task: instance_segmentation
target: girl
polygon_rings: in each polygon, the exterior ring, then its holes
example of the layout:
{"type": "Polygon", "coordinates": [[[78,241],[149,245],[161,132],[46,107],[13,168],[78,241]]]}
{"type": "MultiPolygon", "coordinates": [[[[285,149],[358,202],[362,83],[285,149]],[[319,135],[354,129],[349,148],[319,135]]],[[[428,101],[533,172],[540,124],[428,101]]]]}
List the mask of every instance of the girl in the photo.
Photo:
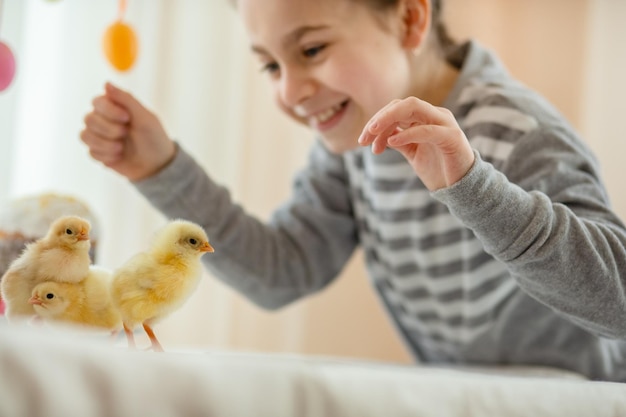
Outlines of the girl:
{"type": "Polygon", "coordinates": [[[210,270],[261,306],[275,309],[324,287],[338,275],[358,244],[363,247],[371,281],[415,357],[424,362],[545,365],[573,370],[594,379],[626,381],[626,343],[617,340],[626,336],[625,290],[626,228],[612,211],[598,173],[597,163],[573,129],[546,101],[511,78],[493,54],[474,41],[454,45],[440,21],[439,0],[238,0],[236,6],[246,26],[252,47],[273,86],[277,105],[290,117],[310,127],[318,137],[307,164],[294,183],[293,195],[264,225],[231,202],[228,192],[214,183],[185,150],[168,138],[157,118],[128,93],[107,84],[105,94],[95,99],[81,135],[93,157],[133,181],[139,191],[167,216],[185,218],[203,225],[221,249],[219,256],[204,259],[210,270]]]}

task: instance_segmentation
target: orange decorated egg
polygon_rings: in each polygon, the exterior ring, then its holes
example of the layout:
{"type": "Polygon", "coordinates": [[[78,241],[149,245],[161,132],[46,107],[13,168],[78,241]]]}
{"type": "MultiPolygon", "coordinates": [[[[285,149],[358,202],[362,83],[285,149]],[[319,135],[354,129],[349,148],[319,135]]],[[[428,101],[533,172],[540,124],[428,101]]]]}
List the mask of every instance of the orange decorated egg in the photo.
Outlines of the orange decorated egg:
{"type": "Polygon", "coordinates": [[[133,29],[128,25],[120,21],[109,26],[105,33],[103,40],[103,46],[105,55],[114,68],[121,71],[125,71],[131,68],[136,59],[138,46],[137,38],[133,29]]]}

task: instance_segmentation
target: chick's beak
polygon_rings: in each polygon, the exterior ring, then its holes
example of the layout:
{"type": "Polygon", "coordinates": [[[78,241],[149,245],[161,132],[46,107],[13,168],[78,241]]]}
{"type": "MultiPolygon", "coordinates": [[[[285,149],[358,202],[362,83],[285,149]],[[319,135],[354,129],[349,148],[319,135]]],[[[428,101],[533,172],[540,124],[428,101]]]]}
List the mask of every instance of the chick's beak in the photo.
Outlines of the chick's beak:
{"type": "Polygon", "coordinates": [[[212,253],[214,252],[214,248],[207,242],[206,242],[200,247],[200,251],[203,252],[208,252],[212,253]]]}
{"type": "Polygon", "coordinates": [[[33,296],[27,301],[31,304],[36,305],[42,305],[42,301],[40,300],[38,296],[33,296]]]}
{"type": "Polygon", "coordinates": [[[78,240],[80,241],[89,240],[89,232],[85,229],[81,229],[81,230],[78,235],[78,240]]]}

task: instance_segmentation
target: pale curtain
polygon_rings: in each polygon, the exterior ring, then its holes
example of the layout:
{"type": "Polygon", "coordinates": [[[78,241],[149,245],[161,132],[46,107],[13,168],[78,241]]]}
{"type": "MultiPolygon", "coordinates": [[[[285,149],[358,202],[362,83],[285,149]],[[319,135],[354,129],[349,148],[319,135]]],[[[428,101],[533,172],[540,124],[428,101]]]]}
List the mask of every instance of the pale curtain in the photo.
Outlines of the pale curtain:
{"type": "MultiPolygon", "coordinates": [[[[0,199],[51,190],[75,194],[91,204],[101,220],[102,234],[98,262],[113,269],[135,252],[144,249],[154,230],[165,220],[141,198],[127,182],[91,160],[78,138],[83,116],[107,79],[132,92],[160,116],[169,133],[194,155],[215,179],[231,188],[235,199],[253,214],[264,218],[288,195],[292,175],[304,161],[311,138],[308,132],[285,119],[274,107],[268,87],[250,54],[238,17],[226,0],[130,0],[126,20],[135,27],[140,39],[140,57],[130,73],[118,74],[107,65],[100,47],[101,35],[117,14],[117,0],[4,0],[0,38],[12,46],[18,61],[18,73],[13,85],[0,94],[0,199]]],[[[546,95],[583,133],[600,158],[617,211],[626,219],[626,202],[620,191],[624,150],[621,95],[625,93],[626,56],[621,44],[626,38],[622,18],[626,13],[623,0],[503,0],[447,0],[447,16],[454,36],[472,35],[497,51],[514,74],[546,95]]],[[[186,305],[155,328],[165,347],[275,351],[347,356],[408,363],[409,357],[373,295],[357,254],[338,281],[319,295],[270,314],[260,310],[208,275],[186,305]]]]}

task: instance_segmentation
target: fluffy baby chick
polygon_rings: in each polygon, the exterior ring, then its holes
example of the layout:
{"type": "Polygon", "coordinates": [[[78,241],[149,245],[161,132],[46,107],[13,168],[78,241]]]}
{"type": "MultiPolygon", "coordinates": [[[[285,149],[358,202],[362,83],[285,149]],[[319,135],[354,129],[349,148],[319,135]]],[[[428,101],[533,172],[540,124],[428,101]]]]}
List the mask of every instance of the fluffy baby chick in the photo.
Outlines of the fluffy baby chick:
{"type": "Polygon", "coordinates": [[[136,348],[132,331],[138,324],[142,325],[151,342],[152,348],[156,351],[164,351],[153,332],[152,325],[182,306],[198,285],[201,274],[200,256],[205,253],[214,251],[203,229],[194,223],[182,220],[174,220],[167,224],[156,236],[151,248],[145,252],[138,253],[113,273],[112,297],[122,316],[123,326],[128,339],[129,347],[136,348]]]}
{"type": "Polygon", "coordinates": [[[49,281],[41,283],[35,286],[32,292],[32,296],[29,300],[38,316],[45,321],[59,322],[83,326],[110,330],[115,335],[122,327],[121,317],[118,311],[113,305],[111,298],[111,272],[101,267],[92,266],[84,279],[77,283],[49,281]]]}
{"type": "Polygon", "coordinates": [[[20,317],[25,318],[35,314],[34,308],[28,301],[35,285],[45,281],[70,282],[79,282],[88,274],[91,261],[89,256],[90,242],[89,238],[90,224],[87,220],[77,216],[62,216],[52,223],[46,236],[32,243],[28,244],[20,256],[12,262],[1,280],[0,287],[2,298],[5,302],[6,316],[10,321],[20,317]]]}

